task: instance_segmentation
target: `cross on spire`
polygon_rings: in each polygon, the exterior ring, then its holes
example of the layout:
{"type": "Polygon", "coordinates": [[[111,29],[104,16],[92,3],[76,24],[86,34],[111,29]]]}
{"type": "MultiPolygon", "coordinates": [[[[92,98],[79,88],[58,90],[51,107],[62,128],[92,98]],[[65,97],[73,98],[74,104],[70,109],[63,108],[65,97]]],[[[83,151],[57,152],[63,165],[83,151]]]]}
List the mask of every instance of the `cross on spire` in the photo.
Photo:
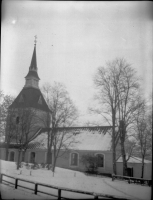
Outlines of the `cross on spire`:
{"type": "Polygon", "coordinates": [[[34,45],[36,46],[37,40],[37,35],[33,36],[35,37],[34,43],[35,41],[34,45]]]}

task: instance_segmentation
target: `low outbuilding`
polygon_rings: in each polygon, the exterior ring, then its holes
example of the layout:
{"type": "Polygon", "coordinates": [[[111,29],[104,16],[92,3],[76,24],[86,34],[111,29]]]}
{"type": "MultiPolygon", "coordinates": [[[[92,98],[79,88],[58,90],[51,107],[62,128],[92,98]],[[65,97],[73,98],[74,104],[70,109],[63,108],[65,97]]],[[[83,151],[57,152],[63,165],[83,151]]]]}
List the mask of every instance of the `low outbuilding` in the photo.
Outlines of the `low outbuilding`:
{"type": "MultiPolygon", "coordinates": [[[[136,157],[135,156],[131,156],[128,161],[127,163],[128,169],[128,176],[139,178],[141,178],[142,170],[142,158],[136,157]]],[[[146,179],[151,179],[152,175],[152,161],[146,160],[144,160],[144,173],[143,178],[146,179]]],[[[117,175],[123,175],[123,161],[121,156],[117,161],[117,175]]]]}

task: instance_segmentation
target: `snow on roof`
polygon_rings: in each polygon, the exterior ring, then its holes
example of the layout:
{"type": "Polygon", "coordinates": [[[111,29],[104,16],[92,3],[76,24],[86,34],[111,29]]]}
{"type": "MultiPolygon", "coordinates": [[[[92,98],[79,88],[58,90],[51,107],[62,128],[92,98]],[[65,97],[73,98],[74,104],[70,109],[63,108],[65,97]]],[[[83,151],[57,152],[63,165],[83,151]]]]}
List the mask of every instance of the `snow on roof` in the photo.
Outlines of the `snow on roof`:
{"type": "Polygon", "coordinates": [[[104,134],[100,134],[96,131],[92,132],[84,131],[80,133],[81,134],[76,135],[76,141],[78,141],[78,143],[74,144],[73,144],[72,148],[78,150],[99,150],[97,151],[110,150],[111,148],[111,136],[108,131],[104,136],[104,134]]]}
{"type": "MultiPolygon", "coordinates": [[[[142,158],[138,158],[138,157],[131,156],[129,160],[128,159],[128,163],[142,163],[142,158]]],[[[119,162],[123,162],[122,159],[122,157],[121,157],[116,161],[119,162]]],[[[145,159],[144,162],[145,163],[153,163],[150,161],[145,159]]]]}
{"type": "MultiPolygon", "coordinates": [[[[75,134],[71,133],[67,134],[65,138],[63,139],[65,140],[64,144],[67,144],[75,140],[75,142],[72,142],[70,146],[69,145],[69,149],[82,150],[87,150],[102,151],[106,151],[111,149],[111,138],[110,131],[106,131],[108,132],[105,134],[101,133],[101,134],[97,131],[80,131],[80,133],[75,134]]],[[[29,149],[37,148],[42,149],[47,149],[47,135],[46,133],[42,133],[32,141],[29,145],[29,149]]],[[[60,134],[62,134],[61,132],[60,134]]]]}

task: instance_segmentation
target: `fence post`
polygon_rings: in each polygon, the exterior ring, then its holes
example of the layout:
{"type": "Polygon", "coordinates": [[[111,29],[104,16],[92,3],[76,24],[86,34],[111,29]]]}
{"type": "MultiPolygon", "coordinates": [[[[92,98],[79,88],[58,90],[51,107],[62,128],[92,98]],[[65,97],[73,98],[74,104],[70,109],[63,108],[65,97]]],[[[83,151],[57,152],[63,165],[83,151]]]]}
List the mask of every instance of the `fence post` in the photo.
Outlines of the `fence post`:
{"type": "Polygon", "coordinates": [[[61,189],[58,189],[58,200],[61,200],[61,189]]]}
{"type": "Polygon", "coordinates": [[[2,183],[3,175],[4,174],[1,174],[0,179],[0,183],[2,183]]]}
{"type": "Polygon", "coordinates": [[[148,182],[149,188],[151,185],[151,180],[149,180],[148,182]]]}
{"type": "Polygon", "coordinates": [[[37,195],[38,184],[36,182],[35,187],[35,189],[34,194],[37,195]]]}
{"type": "Polygon", "coordinates": [[[15,179],[15,189],[17,189],[18,183],[18,179],[15,179]]]}

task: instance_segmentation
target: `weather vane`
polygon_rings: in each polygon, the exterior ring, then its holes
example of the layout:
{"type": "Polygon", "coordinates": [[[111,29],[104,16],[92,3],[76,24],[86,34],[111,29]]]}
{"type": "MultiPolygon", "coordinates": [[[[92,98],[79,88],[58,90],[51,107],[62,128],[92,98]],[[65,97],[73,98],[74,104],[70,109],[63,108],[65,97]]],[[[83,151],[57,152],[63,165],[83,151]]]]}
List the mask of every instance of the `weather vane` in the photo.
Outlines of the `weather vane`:
{"type": "Polygon", "coordinates": [[[33,36],[35,37],[34,43],[35,41],[34,45],[36,45],[37,41],[36,38],[37,40],[37,35],[33,36]]]}

